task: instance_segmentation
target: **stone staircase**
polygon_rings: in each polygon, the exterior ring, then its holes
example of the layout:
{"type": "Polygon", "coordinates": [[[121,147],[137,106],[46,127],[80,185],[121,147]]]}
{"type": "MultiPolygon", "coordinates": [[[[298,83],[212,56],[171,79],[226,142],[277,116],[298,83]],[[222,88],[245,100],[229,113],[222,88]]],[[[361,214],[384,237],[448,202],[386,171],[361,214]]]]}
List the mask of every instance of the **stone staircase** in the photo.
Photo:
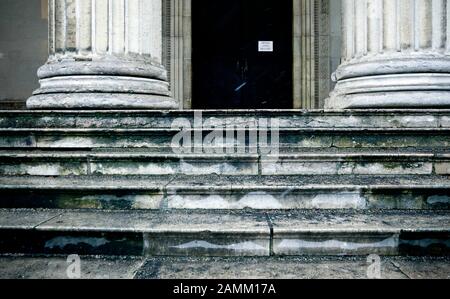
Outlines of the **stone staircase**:
{"type": "Polygon", "coordinates": [[[450,251],[450,110],[368,110],[360,111],[202,111],[204,126],[198,126],[195,117],[201,112],[183,111],[0,111],[0,253],[51,254],[95,254],[161,256],[286,256],[317,255],[448,255],[450,251]],[[214,143],[204,143],[218,128],[225,127],[226,147],[223,151],[214,143]],[[172,143],[181,132],[192,137],[196,150],[183,150],[172,143]],[[279,131],[276,138],[268,128],[260,128],[262,119],[279,131]],[[183,124],[183,131],[174,124],[183,124]],[[259,142],[251,142],[256,135],[259,142]]]}

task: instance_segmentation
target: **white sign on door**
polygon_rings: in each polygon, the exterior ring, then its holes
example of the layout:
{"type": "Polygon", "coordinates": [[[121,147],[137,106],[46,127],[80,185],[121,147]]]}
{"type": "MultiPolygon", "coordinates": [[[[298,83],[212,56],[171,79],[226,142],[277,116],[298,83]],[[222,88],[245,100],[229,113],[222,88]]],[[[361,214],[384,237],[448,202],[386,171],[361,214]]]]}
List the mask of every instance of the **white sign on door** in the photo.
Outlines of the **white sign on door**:
{"type": "Polygon", "coordinates": [[[258,51],[261,52],[273,52],[274,50],[274,42],[272,41],[259,41],[258,44],[258,51]]]}

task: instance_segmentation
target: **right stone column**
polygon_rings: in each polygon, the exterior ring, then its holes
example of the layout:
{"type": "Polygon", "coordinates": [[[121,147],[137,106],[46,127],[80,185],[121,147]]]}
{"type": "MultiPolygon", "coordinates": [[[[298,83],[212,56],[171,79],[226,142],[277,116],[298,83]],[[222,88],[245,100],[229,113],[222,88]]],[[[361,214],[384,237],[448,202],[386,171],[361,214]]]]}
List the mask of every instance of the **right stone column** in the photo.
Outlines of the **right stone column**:
{"type": "Polygon", "coordinates": [[[342,0],[343,34],[342,63],[332,77],[338,83],[326,103],[326,108],[347,108],[351,109],[366,108],[441,108],[450,107],[450,6],[446,0],[342,0]]]}

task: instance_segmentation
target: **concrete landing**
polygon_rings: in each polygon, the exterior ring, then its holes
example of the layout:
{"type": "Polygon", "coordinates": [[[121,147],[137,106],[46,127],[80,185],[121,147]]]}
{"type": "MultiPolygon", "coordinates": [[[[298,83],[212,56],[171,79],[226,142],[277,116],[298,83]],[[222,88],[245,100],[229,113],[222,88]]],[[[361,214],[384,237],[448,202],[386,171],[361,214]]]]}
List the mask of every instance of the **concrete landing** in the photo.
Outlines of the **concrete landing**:
{"type": "MultiPolygon", "coordinates": [[[[81,257],[80,262],[80,279],[220,279],[367,279],[369,264],[366,257],[323,257],[301,258],[182,258],[173,257],[169,258],[136,258],[102,257],[81,257]]],[[[73,261],[64,256],[56,257],[0,256],[0,279],[67,279],[74,274],[67,274],[68,266],[73,265],[73,261]]],[[[381,261],[380,273],[382,279],[450,279],[450,259],[426,257],[419,258],[407,257],[383,257],[381,261]]]]}

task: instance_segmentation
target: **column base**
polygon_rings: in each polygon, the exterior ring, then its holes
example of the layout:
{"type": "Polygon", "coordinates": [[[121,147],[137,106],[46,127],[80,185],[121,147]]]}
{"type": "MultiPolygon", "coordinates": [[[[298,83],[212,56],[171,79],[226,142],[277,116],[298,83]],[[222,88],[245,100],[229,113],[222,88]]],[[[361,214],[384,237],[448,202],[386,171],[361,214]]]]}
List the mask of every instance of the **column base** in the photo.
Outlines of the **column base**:
{"type": "Polygon", "coordinates": [[[73,110],[82,109],[114,110],[129,109],[167,110],[174,110],[179,109],[178,101],[168,96],[154,95],[145,94],[109,93],[56,93],[54,94],[43,94],[35,95],[27,100],[27,108],[36,110],[69,109],[73,110]]]}
{"type": "Polygon", "coordinates": [[[110,56],[95,57],[85,61],[72,59],[60,60],[52,56],[46,64],[39,69],[40,86],[27,101],[27,108],[48,110],[55,109],[95,109],[99,110],[130,109],[162,110],[179,109],[179,104],[171,95],[166,71],[162,65],[152,61],[151,57],[130,54],[126,57],[110,56]]]}
{"type": "Polygon", "coordinates": [[[450,108],[450,91],[403,91],[401,92],[364,93],[359,94],[341,95],[333,95],[326,100],[326,109],[370,109],[374,108],[395,109],[399,108],[412,109],[416,109],[436,108],[441,109],[450,108]]]}
{"type": "Polygon", "coordinates": [[[446,108],[450,107],[450,73],[405,73],[403,74],[391,74],[366,76],[339,80],[334,90],[326,101],[326,108],[332,109],[339,108],[353,108],[357,109],[362,108],[446,108]]]}

